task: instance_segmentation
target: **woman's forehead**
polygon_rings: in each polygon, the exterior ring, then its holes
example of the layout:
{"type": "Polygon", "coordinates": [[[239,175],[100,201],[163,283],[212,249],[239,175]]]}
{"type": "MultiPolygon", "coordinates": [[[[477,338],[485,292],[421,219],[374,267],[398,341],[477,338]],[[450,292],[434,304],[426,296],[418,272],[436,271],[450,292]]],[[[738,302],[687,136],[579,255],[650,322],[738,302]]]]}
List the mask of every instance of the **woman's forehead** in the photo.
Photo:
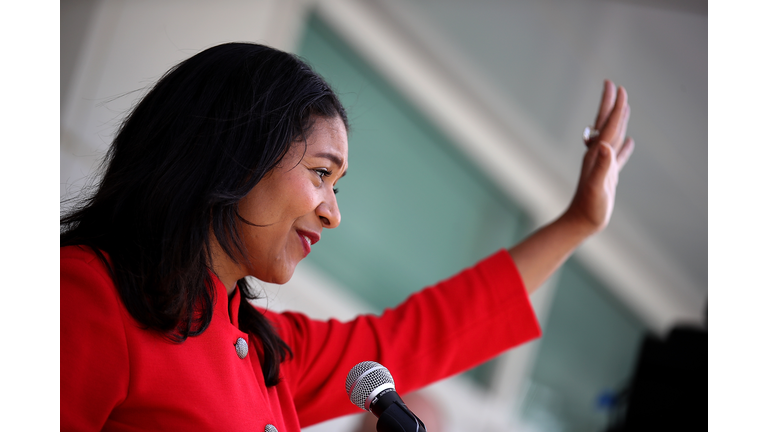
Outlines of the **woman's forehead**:
{"type": "Polygon", "coordinates": [[[340,168],[346,169],[348,154],[348,144],[346,127],[340,117],[332,118],[320,118],[316,119],[311,132],[306,141],[306,150],[305,157],[308,155],[314,157],[323,157],[328,159],[340,168]]]}

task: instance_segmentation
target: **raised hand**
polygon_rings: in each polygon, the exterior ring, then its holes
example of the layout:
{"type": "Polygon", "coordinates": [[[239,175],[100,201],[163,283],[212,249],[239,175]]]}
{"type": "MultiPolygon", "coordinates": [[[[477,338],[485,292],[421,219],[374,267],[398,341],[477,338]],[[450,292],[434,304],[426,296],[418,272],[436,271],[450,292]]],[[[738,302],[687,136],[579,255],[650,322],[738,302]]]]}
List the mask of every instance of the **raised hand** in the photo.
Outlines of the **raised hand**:
{"type": "Polygon", "coordinates": [[[606,80],[602,100],[593,130],[599,131],[593,136],[587,135],[585,141],[588,148],[583,160],[581,173],[576,192],[567,210],[553,222],[544,226],[508,250],[515,263],[529,293],[535,291],[573,252],[587,237],[603,229],[609,221],[614,205],[619,173],[633,151],[634,143],[632,139],[625,136],[629,113],[626,91],[621,87],[617,90],[612,82],[606,80]]]}
{"type": "Polygon", "coordinates": [[[591,130],[599,132],[595,136],[589,137],[585,142],[588,148],[583,160],[581,174],[575,195],[565,215],[581,225],[590,232],[600,231],[607,225],[613,210],[619,173],[629,158],[634,148],[634,141],[625,135],[630,113],[626,90],[622,87],[617,88],[611,81],[606,79],[601,103],[594,126],[591,130]]]}

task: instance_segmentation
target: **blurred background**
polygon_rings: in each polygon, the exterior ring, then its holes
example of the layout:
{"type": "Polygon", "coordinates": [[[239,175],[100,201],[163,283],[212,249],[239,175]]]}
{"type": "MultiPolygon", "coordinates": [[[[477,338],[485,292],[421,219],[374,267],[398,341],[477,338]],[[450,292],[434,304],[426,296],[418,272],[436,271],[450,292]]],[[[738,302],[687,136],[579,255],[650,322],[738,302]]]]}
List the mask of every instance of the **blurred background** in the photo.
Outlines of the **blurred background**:
{"type": "MultiPolygon", "coordinates": [[[[707,290],[707,2],[698,0],[559,0],[515,1],[487,0],[164,0],[63,0],[61,5],[61,200],[77,196],[93,175],[121,120],[139,98],[173,65],[212,45],[236,40],[263,43],[300,55],[333,85],[348,109],[351,121],[349,174],[338,184],[343,224],[326,234],[286,286],[266,285],[262,305],[275,309],[298,309],[316,318],[346,318],[396,305],[412,293],[520,239],[564,210],[576,185],[583,150],[582,129],[593,122],[606,77],[627,88],[632,109],[629,131],[638,147],[622,174],[614,217],[606,231],[588,241],[532,299],[545,336],[462,375],[434,384],[413,397],[432,406],[443,431],[599,431],[608,429],[620,395],[632,378],[644,336],[665,337],[675,325],[705,327],[707,290]]],[[[310,427],[305,431],[358,431],[365,413],[310,427]]]]}

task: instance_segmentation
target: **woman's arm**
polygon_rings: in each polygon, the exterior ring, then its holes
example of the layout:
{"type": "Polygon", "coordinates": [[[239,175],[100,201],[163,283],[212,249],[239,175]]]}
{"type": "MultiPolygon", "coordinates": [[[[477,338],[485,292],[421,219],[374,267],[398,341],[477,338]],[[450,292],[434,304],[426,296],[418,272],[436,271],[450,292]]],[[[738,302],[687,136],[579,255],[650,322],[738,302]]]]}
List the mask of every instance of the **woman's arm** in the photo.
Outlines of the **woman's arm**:
{"type": "Polygon", "coordinates": [[[536,290],[570,255],[586,238],[600,231],[608,224],[614,205],[619,173],[635,148],[633,140],[625,135],[630,112],[626,92],[623,87],[616,88],[612,81],[606,80],[602,100],[594,128],[599,131],[599,136],[587,142],[587,150],[583,160],[580,178],[573,200],[565,212],[553,222],[543,227],[524,240],[510,248],[509,252],[516,264],[529,294],[536,290]]]}

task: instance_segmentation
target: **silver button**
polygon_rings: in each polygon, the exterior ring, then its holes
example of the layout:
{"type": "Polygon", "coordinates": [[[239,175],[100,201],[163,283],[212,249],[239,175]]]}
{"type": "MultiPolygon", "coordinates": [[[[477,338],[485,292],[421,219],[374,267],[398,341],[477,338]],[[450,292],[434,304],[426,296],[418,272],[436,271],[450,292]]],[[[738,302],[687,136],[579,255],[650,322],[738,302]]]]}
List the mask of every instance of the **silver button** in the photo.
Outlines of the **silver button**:
{"type": "Polygon", "coordinates": [[[278,430],[276,427],[271,424],[267,424],[265,427],[265,432],[278,432],[278,430]]]}
{"type": "Polygon", "coordinates": [[[248,352],[248,345],[246,341],[242,338],[238,338],[235,344],[235,348],[238,356],[241,359],[243,359],[247,356],[248,352]]]}

